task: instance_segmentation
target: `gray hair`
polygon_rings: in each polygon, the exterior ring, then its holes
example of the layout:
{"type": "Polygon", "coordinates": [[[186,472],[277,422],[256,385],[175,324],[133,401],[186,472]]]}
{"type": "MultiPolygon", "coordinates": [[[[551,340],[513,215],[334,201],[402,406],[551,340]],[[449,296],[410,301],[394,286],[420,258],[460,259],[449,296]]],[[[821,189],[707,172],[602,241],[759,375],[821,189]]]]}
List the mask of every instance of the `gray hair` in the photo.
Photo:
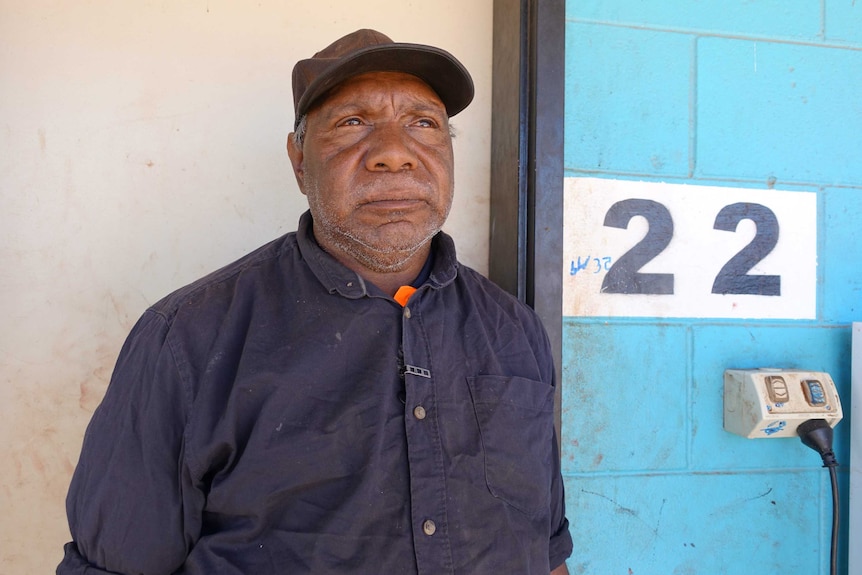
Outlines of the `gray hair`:
{"type": "Polygon", "coordinates": [[[303,114],[298,120],[296,124],[296,127],[293,133],[293,137],[294,143],[297,147],[302,148],[307,128],[307,114],[303,114]]]}

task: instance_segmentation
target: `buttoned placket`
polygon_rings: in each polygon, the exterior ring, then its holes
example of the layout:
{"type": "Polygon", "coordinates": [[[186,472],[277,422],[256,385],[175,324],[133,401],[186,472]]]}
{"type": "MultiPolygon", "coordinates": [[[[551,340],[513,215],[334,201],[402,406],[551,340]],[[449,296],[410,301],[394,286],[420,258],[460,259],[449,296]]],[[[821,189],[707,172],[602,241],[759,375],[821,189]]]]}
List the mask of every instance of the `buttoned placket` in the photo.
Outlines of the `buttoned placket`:
{"type": "Polygon", "coordinates": [[[420,575],[452,572],[452,559],[447,520],[445,474],[436,405],[435,381],[432,363],[433,359],[428,356],[429,345],[422,321],[421,309],[422,295],[417,293],[402,310],[402,343],[404,356],[405,386],[405,419],[410,477],[412,527],[417,567],[420,575]]]}

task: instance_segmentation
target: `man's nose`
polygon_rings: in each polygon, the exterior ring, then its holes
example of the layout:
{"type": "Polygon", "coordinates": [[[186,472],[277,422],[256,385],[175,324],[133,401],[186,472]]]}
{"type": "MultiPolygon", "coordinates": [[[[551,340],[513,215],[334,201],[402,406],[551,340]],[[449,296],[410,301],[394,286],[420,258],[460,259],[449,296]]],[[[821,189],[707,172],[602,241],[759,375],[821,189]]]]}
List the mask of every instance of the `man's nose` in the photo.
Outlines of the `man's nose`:
{"type": "Polygon", "coordinates": [[[405,133],[405,128],[396,122],[386,122],[376,125],[370,137],[371,141],[366,157],[366,169],[373,171],[392,171],[411,170],[417,167],[418,159],[412,146],[409,135],[405,133]]]}

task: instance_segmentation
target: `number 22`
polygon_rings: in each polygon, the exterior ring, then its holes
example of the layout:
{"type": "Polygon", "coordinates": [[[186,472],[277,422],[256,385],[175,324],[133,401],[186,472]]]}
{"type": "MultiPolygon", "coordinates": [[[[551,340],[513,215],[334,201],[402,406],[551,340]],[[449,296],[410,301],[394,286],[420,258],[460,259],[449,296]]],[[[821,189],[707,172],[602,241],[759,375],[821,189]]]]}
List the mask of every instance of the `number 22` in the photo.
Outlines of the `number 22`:
{"type": "MultiPolygon", "coordinates": [[[[639,270],[663,251],[669,244],[673,236],[673,220],[667,208],[661,203],[645,199],[626,199],[612,205],[605,216],[604,226],[625,229],[633,217],[642,216],[648,221],[647,235],[613,264],[603,280],[601,289],[602,293],[666,295],[674,293],[674,275],[667,273],[643,273],[639,270]]],[[[781,277],[777,275],[748,275],[749,271],[767,256],[774,248],[778,241],[779,225],[775,214],[768,208],[759,204],[741,202],[726,206],[721,209],[714,222],[714,229],[734,232],[741,221],[748,218],[756,225],[756,234],[752,241],[729,260],[718,273],[713,283],[712,294],[739,294],[779,296],[781,277]]]]}

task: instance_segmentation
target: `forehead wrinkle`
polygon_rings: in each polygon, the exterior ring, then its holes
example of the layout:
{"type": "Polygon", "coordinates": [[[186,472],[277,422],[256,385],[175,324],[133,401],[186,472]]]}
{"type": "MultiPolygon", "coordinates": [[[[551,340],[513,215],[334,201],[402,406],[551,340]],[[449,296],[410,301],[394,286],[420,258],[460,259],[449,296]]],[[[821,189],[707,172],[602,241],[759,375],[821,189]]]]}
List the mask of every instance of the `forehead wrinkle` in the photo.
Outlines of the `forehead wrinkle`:
{"type": "Polygon", "coordinates": [[[438,115],[448,119],[445,107],[433,89],[420,79],[407,73],[396,77],[389,77],[369,79],[367,74],[354,77],[335,89],[320,105],[317,110],[324,116],[328,117],[358,113],[370,114],[387,109],[395,110],[398,114],[420,114],[438,115]],[[411,85],[415,87],[422,86],[421,90],[410,90],[411,85]]]}
{"type": "Polygon", "coordinates": [[[446,117],[445,108],[429,104],[425,98],[409,96],[400,100],[398,94],[392,93],[373,98],[362,97],[358,95],[356,101],[350,101],[340,105],[328,106],[324,105],[321,110],[323,116],[328,117],[348,116],[353,114],[368,115],[382,115],[386,110],[391,110],[398,115],[425,115],[446,117]]]}

